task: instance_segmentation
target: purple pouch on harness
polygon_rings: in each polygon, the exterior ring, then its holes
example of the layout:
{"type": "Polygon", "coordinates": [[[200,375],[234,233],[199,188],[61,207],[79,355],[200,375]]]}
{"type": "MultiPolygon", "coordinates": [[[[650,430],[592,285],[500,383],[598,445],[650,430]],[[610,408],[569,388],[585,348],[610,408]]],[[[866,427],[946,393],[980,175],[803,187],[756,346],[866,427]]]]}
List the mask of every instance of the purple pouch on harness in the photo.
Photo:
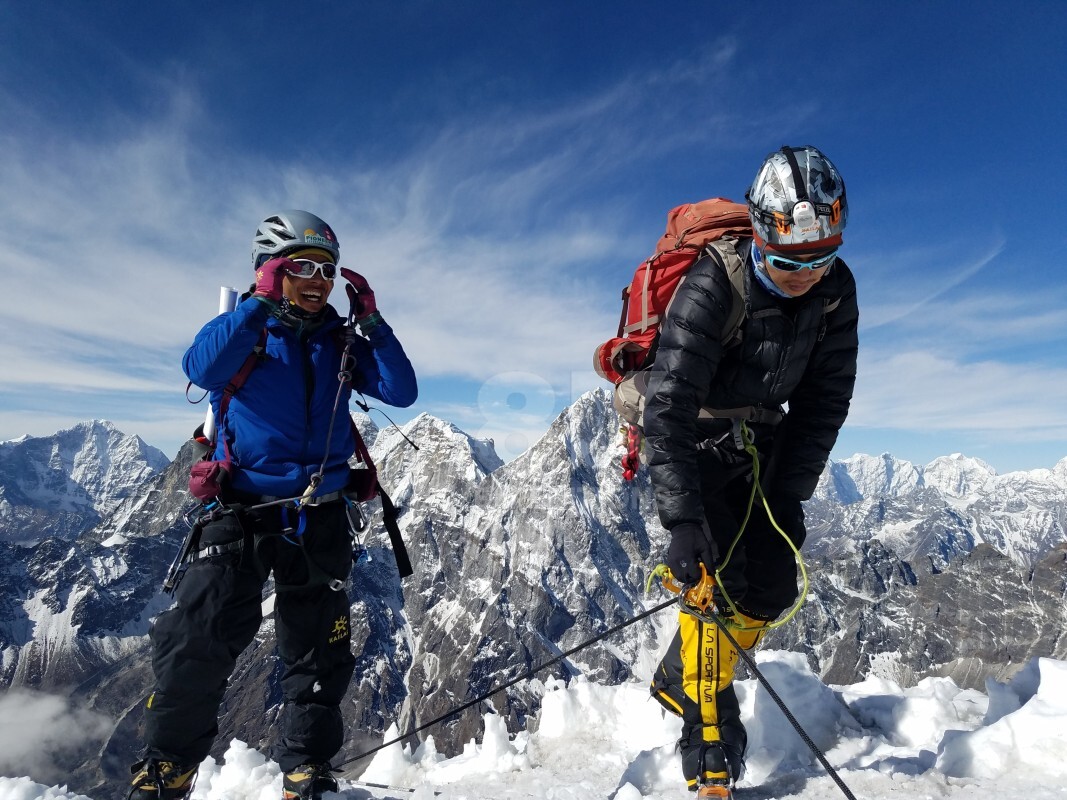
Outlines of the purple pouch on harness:
{"type": "Polygon", "coordinates": [[[230,461],[201,460],[194,463],[190,471],[189,490],[192,495],[203,502],[208,503],[215,499],[221,492],[223,484],[227,479],[232,465],[230,461]]]}
{"type": "Polygon", "coordinates": [[[373,499],[378,495],[377,476],[377,469],[371,465],[360,468],[349,468],[349,476],[345,491],[348,496],[353,497],[359,502],[367,502],[373,499]]]}

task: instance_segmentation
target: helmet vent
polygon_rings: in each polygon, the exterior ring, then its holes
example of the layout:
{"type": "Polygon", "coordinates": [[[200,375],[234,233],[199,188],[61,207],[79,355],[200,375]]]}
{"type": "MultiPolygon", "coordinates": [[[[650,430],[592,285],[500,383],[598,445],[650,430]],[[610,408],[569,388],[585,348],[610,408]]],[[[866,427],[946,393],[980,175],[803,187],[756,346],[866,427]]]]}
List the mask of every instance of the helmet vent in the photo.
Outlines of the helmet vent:
{"type": "Polygon", "coordinates": [[[325,250],[333,256],[334,261],[338,259],[339,249],[331,228],[320,218],[306,211],[292,210],[267,216],[260,224],[253,239],[253,264],[257,266],[268,257],[280,255],[299,249],[304,246],[315,246],[325,250]]]}

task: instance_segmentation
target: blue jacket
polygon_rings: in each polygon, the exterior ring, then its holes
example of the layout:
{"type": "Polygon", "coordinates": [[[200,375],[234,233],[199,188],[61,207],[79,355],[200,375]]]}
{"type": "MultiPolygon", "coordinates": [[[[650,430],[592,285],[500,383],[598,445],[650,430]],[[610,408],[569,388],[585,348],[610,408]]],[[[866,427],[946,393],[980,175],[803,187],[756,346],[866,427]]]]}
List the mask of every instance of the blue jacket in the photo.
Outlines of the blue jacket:
{"type": "Polygon", "coordinates": [[[417,382],[410,362],[390,326],[383,321],[369,331],[368,338],[357,337],[352,351],[356,359],[351,386],[343,387],[329,443],[326,439],[338,386],[341,353],[336,332],[344,323],[332,306],[325,307],[326,321],[309,333],[301,334],[272,315],[267,305],[249,297],[232,312],[218,316],[203,327],[183,357],[183,369],[192,383],[210,392],[210,401],[217,418],[222,391],[258,343],[264,327],[268,331],[264,358],[251,372],[245,384],[229,402],[225,419],[218,421],[216,458],[223,459],[223,435],[229,443],[235,468],[231,484],[235,489],[263,495],[293,496],[302,494],[325,459],[326,467],[318,495],[343,488],[349,475],[347,463],[355,448],[347,408],[352,388],[395,407],[409,407],[417,398],[417,382]]]}

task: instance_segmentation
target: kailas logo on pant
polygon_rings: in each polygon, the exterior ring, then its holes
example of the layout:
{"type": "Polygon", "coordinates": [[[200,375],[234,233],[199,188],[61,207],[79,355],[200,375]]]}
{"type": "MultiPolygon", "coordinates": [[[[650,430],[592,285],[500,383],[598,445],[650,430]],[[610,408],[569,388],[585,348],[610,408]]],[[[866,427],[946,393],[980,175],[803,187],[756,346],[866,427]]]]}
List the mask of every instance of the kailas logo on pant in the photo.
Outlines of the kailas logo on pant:
{"type": "Polygon", "coordinates": [[[329,643],[334,643],[339,641],[348,637],[349,633],[348,625],[348,621],[346,617],[342,616],[335,621],[331,637],[329,639],[329,643]]]}

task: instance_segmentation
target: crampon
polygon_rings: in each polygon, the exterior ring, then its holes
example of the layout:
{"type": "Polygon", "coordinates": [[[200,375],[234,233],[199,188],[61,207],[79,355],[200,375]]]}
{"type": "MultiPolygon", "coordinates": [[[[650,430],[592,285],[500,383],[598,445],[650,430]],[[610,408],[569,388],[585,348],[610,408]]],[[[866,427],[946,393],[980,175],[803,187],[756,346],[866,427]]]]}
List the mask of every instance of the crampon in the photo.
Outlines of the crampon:
{"type": "Polygon", "coordinates": [[[714,800],[733,800],[734,796],[731,788],[727,785],[719,783],[709,783],[699,786],[696,796],[698,798],[710,798],[714,800]]]}

